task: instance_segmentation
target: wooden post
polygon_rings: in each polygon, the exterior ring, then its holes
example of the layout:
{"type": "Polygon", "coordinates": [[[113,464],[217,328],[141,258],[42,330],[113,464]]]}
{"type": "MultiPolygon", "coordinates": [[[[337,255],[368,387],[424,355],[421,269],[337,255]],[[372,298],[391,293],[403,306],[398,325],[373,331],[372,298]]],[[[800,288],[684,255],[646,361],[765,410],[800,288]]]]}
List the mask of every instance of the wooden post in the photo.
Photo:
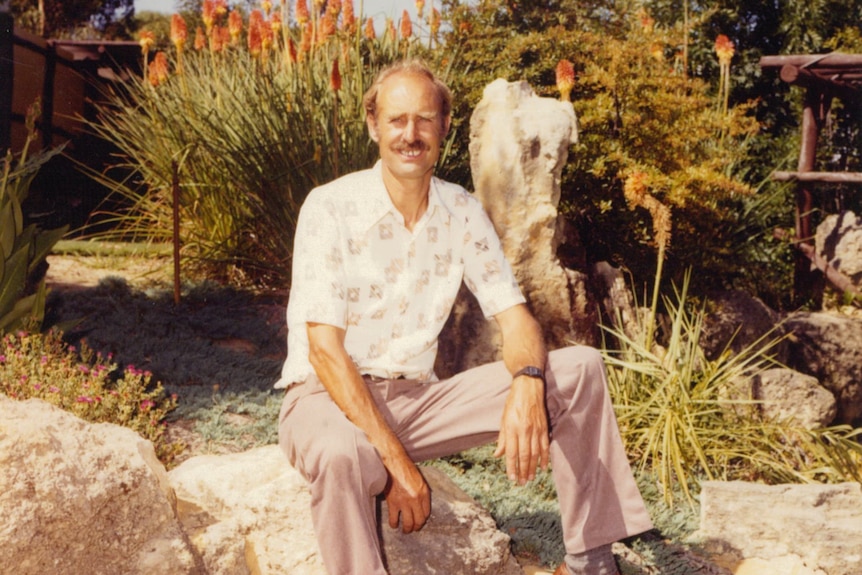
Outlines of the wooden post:
{"type": "Polygon", "coordinates": [[[173,267],[174,301],[175,305],[179,305],[181,294],[180,259],[180,239],[179,190],[179,178],[177,161],[172,161],[172,197],[173,229],[173,267]]]}
{"type": "Polygon", "coordinates": [[[6,152],[11,146],[11,126],[14,70],[13,49],[13,18],[9,12],[0,9],[0,157],[4,156],[6,152]]]}
{"type": "MultiPolygon", "coordinates": [[[[815,86],[809,86],[806,91],[802,120],[800,152],[797,171],[802,173],[815,171],[816,151],[820,128],[827,114],[831,101],[831,97],[815,86]]],[[[803,244],[812,242],[811,216],[813,209],[813,196],[810,183],[798,180],[796,192],[796,209],[795,220],[797,249],[803,244]]],[[[819,300],[822,296],[821,290],[816,288],[820,275],[811,270],[811,261],[800,248],[796,253],[795,264],[794,291],[797,304],[812,298],[819,300]]]]}

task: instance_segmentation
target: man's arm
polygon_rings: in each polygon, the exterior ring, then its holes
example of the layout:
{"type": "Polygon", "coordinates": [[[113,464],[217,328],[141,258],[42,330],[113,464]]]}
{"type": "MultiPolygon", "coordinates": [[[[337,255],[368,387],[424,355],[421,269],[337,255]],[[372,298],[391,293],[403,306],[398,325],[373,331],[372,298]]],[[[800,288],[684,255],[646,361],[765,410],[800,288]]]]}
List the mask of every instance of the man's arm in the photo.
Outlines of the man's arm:
{"type": "Polygon", "coordinates": [[[381,414],[357,368],[344,348],[345,330],[325,324],[308,323],[309,359],[315,371],[337,406],[343,411],[347,418],[365,432],[370,442],[377,450],[390,476],[390,482],[385,496],[388,504],[390,527],[397,528],[400,514],[403,532],[407,533],[421,529],[431,512],[430,492],[425,480],[397,437],[381,414]]]}
{"type": "MultiPolygon", "coordinates": [[[[541,379],[522,375],[514,379],[503,414],[497,448],[494,455],[498,457],[505,454],[507,473],[510,479],[522,485],[535,477],[536,467],[547,468],[549,456],[549,435],[544,384],[541,379]]],[[[526,366],[533,366],[545,370],[547,355],[540,326],[523,303],[501,312],[494,316],[501,329],[503,341],[503,360],[510,373],[514,374],[526,366]]]]}

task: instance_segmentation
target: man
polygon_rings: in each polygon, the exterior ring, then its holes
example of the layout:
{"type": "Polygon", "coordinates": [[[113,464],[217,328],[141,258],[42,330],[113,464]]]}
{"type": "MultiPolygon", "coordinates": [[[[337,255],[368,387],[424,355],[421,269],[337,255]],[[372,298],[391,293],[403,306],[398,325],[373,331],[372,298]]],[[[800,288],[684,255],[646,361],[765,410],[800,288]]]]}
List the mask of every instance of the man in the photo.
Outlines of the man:
{"type": "Polygon", "coordinates": [[[560,501],[567,557],[557,574],[617,574],[610,543],[652,528],[629,467],[607,393],[603,362],[597,351],[581,345],[547,354],[539,326],[529,312],[490,221],[477,200],[460,187],[432,177],[442,142],[450,127],[451,93],[422,63],[405,60],[381,72],[364,98],[369,133],[379,147],[380,161],[371,169],[350,174],[312,191],[302,207],[296,231],[290,300],[288,305],[289,351],[278,387],[288,387],[279,419],[279,442],[291,462],[311,483],[313,520],[324,562],[330,574],[385,575],[376,521],[376,498],[382,494],[388,503],[390,526],[410,533],[421,528],[431,512],[431,493],[415,463],[497,440],[496,456],[504,456],[509,479],[524,484],[551,461],[560,501]],[[494,318],[501,327],[504,359],[437,382],[433,369],[439,335],[463,280],[476,296],[486,316],[494,318]]]}

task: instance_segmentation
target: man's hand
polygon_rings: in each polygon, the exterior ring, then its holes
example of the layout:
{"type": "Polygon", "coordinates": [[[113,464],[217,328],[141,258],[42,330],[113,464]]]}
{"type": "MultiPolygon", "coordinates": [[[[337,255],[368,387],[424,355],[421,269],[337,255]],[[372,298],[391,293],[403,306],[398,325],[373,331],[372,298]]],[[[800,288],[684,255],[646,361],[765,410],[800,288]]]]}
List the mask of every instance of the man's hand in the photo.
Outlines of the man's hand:
{"type": "Polygon", "coordinates": [[[499,457],[505,454],[507,474],[509,479],[522,485],[535,478],[536,468],[547,469],[549,457],[549,436],[547,414],[545,406],[544,385],[541,379],[522,376],[513,380],[503,415],[498,440],[498,444],[494,456],[499,457]]]}
{"type": "Polygon", "coordinates": [[[431,507],[430,491],[424,478],[413,461],[407,460],[398,465],[398,470],[390,469],[390,480],[385,492],[385,497],[388,506],[389,522],[390,527],[394,529],[398,527],[400,517],[403,533],[409,533],[420,530],[430,515],[431,507]]]}

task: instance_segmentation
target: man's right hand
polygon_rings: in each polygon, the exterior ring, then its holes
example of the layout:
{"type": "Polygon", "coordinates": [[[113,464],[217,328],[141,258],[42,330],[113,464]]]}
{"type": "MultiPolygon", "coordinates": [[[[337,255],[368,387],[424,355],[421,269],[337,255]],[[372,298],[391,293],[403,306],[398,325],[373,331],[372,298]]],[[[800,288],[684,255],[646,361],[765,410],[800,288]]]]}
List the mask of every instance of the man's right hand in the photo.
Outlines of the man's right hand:
{"type": "Polygon", "coordinates": [[[403,533],[410,533],[419,530],[425,523],[431,512],[430,488],[416,465],[408,459],[396,466],[400,469],[390,469],[390,478],[384,495],[388,506],[389,522],[390,527],[394,529],[398,527],[400,518],[403,533]]]}

